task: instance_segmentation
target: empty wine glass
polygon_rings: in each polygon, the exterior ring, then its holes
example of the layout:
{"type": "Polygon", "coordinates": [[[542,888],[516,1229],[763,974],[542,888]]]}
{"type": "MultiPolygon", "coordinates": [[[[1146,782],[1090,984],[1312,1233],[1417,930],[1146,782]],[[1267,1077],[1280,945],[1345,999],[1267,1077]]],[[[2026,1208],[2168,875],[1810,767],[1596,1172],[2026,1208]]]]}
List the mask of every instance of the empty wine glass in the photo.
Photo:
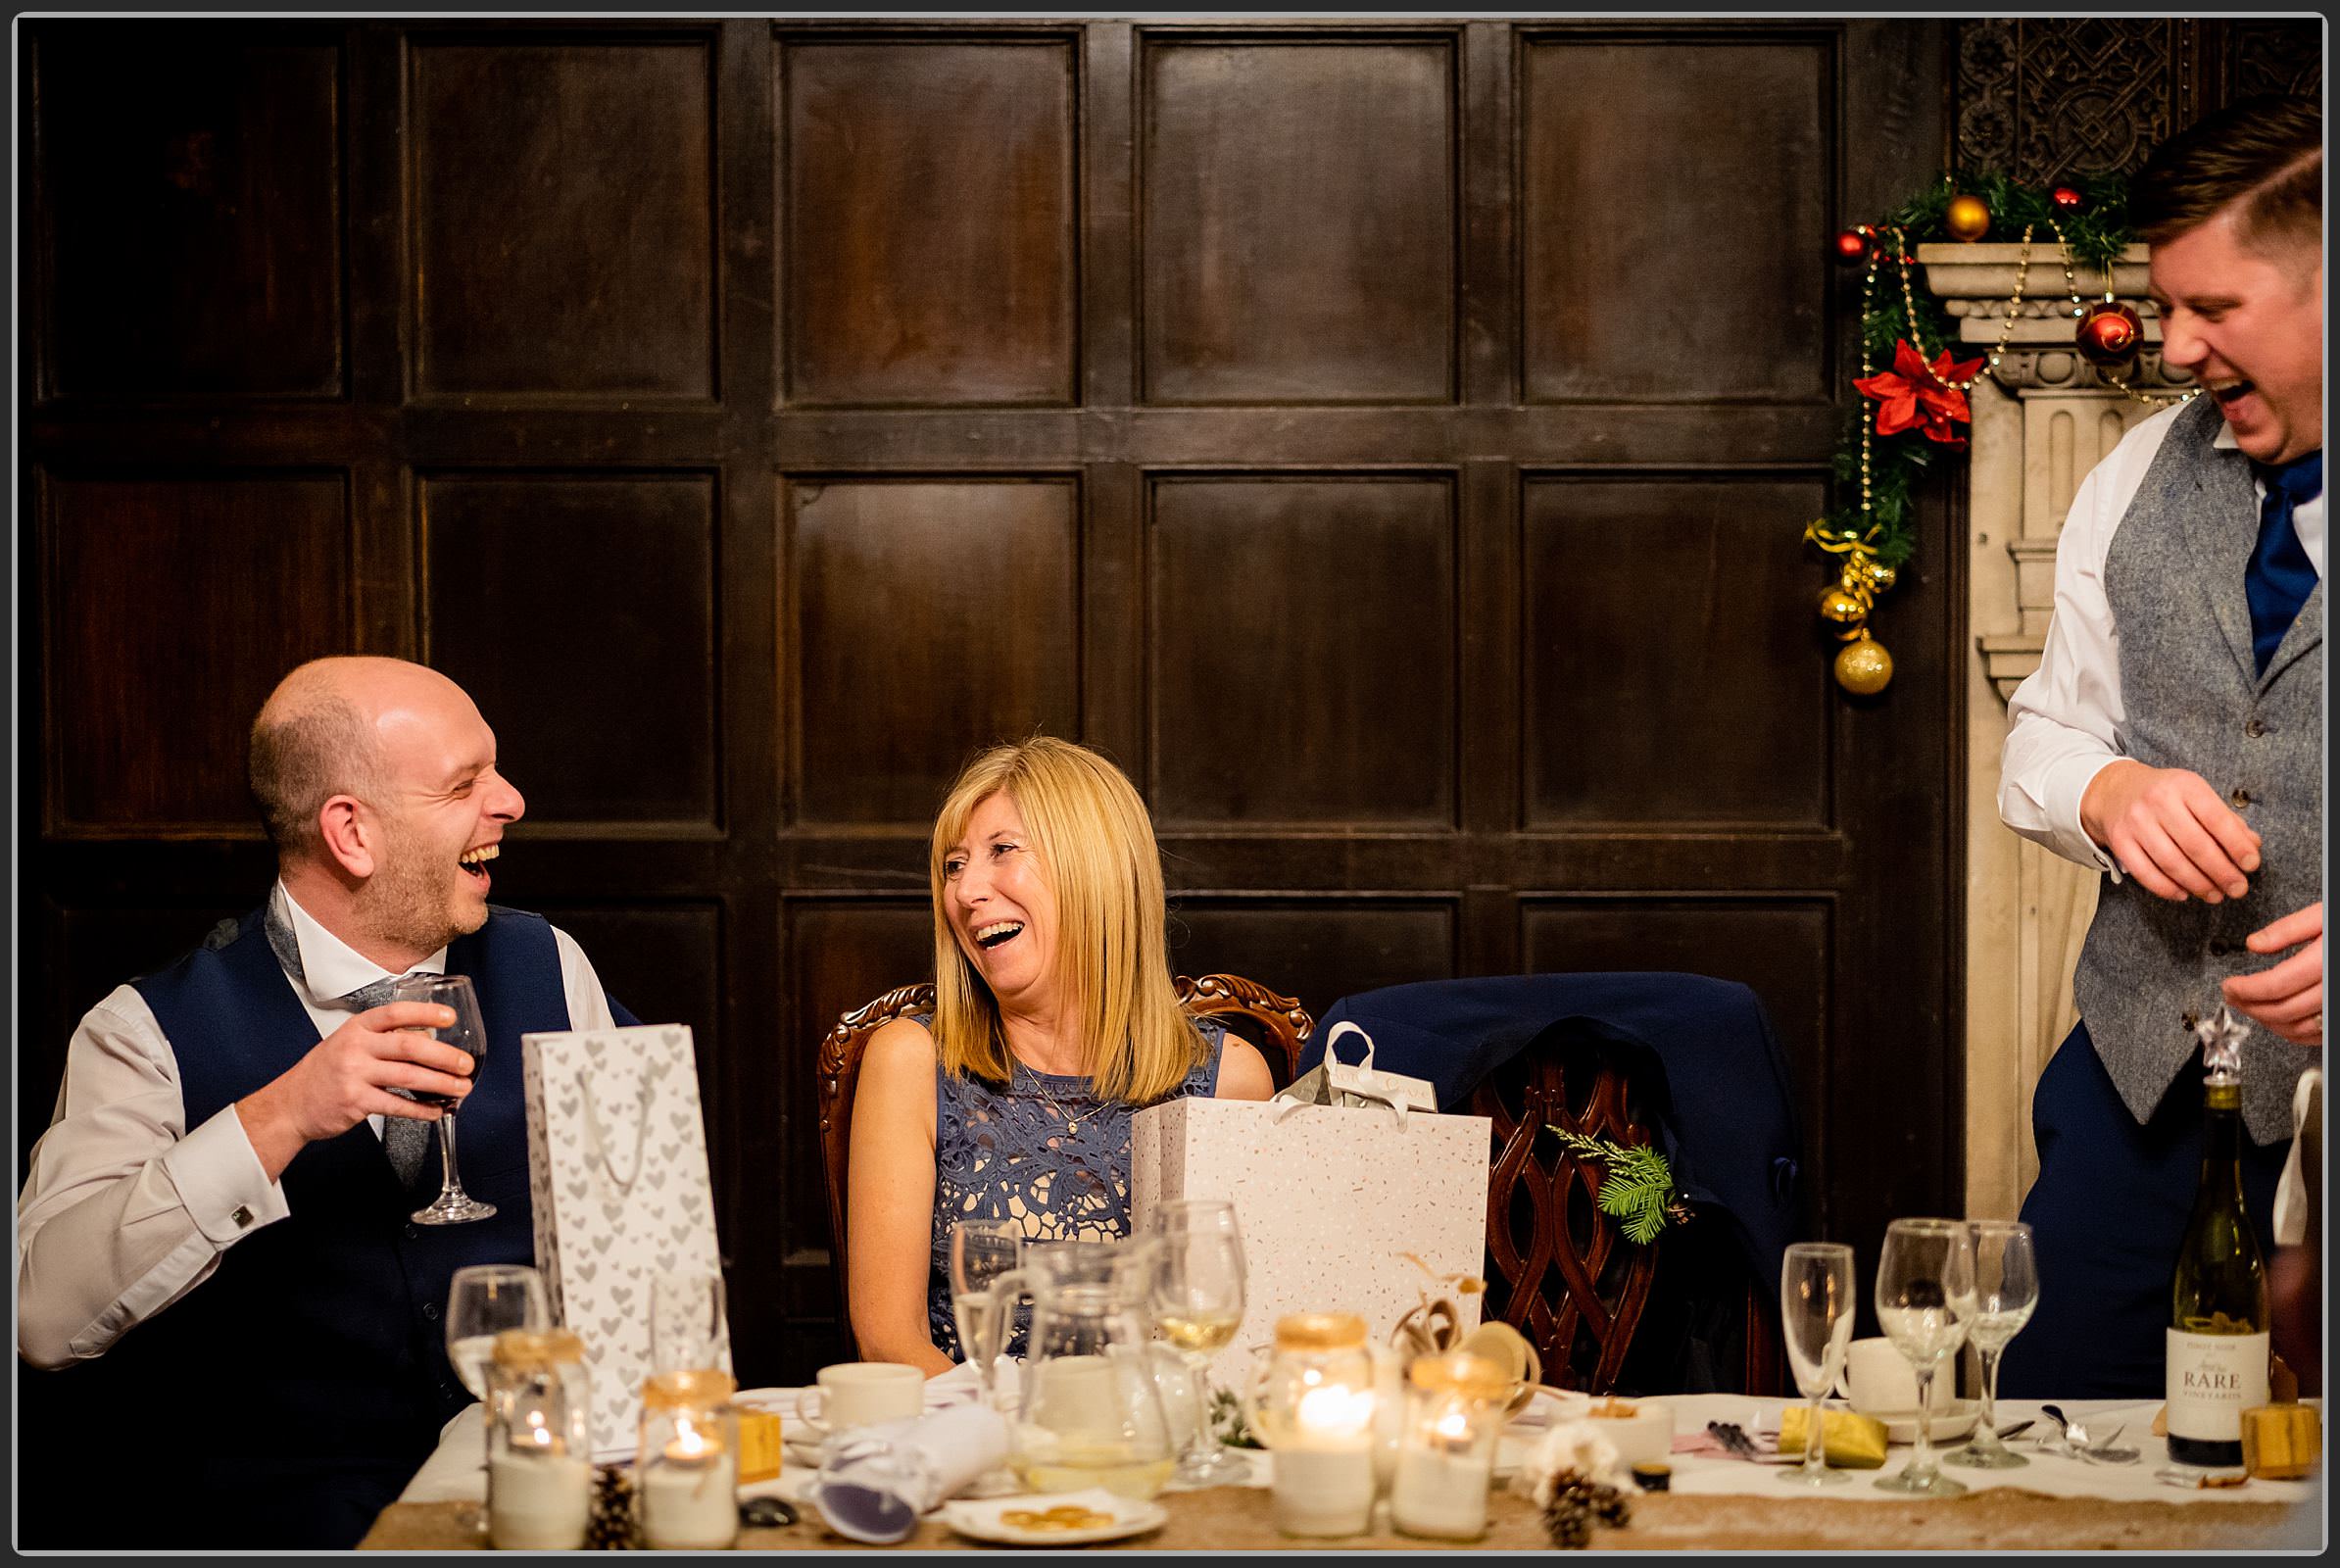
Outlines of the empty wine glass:
{"type": "Polygon", "coordinates": [[[2038,1284],[2033,1235],[2030,1226],[2015,1220],[1973,1221],[1976,1306],[1968,1338],[1978,1349],[1981,1366],[1981,1404],[1974,1438],[1965,1447],[1947,1455],[1944,1462],[1965,1467],[1992,1469],[2025,1467],[2027,1458],[2008,1448],[1996,1434],[1996,1382],[2002,1350],[2026,1323],[2037,1303],[2038,1284]]]}
{"type": "Polygon", "coordinates": [[[1903,1470],[1875,1484],[1881,1490],[1926,1496],[1964,1494],[1968,1488],[1941,1475],[1930,1444],[1932,1379],[1963,1344],[1971,1328],[1976,1305],[1974,1241],[1967,1222],[1928,1218],[1893,1220],[1885,1235],[1876,1282],[1876,1306],[1886,1337],[1913,1366],[1917,1392],[1917,1444],[1903,1470]]]}
{"type": "Polygon", "coordinates": [[[650,1299],[651,1352],[649,1375],[719,1368],[727,1343],[724,1283],[719,1273],[703,1269],[661,1272],[653,1276],[650,1299]]]}
{"type": "Polygon", "coordinates": [[[948,1237],[953,1318],[961,1352],[975,1369],[984,1403],[996,1403],[997,1359],[1004,1347],[993,1342],[995,1330],[1004,1333],[1005,1315],[992,1312],[994,1282],[1016,1268],[1021,1261],[1024,1237],[1019,1221],[998,1219],[962,1219],[951,1221],[948,1237]]]}
{"type": "Polygon", "coordinates": [[[1799,1391],[1809,1401],[1803,1464],[1780,1475],[1783,1482],[1807,1486],[1843,1484],[1850,1476],[1826,1465],[1823,1426],[1823,1400],[1841,1373],[1855,1323],[1854,1261],[1851,1247],[1839,1244],[1809,1243],[1790,1245],[1784,1255],[1781,1279],[1781,1318],[1789,1363],[1799,1391]]]}
{"type": "MultiPolygon", "coordinates": [[[[473,1082],[484,1067],[487,1041],[472,980],[466,975],[414,974],[398,979],[393,989],[392,1001],[428,1003],[449,1007],[457,1014],[453,1025],[416,1030],[467,1053],[473,1059],[473,1082]]],[[[473,1199],[463,1190],[457,1168],[456,1144],[457,1103],[452,1098],[419,1091],[392,1090],[417,1102],[442,1107],[438,1138],[443,1159],[443,1190],[433,1202],[409,1216],[414,1223],[427,1225],[463,1223],[491,1217],[498,1211],[494,1204],[473,1199]]]]}
{"type": "Polygon", "coordinates": [[[1182,1482],[1197,1485],[1213,1484],[1236,1467],[1225,1460],[1208,1419],[1208,1363],[1211,1355],[1234,1340],[1243,1318],[1245,1269],[1234,1205],[1218,1200],[1163,1202],[1155,1209],[1151,1227],[1161,1243],[1153,1271],[1151,1296],[1154,1324],[1187,1362],[1198,1414],[1175,1473],[1182,1482]]]}
{"type": "Polygon", "coordinates": [[[487,1394],[487,1368],[496,1335],[507,1330],[543,1331],[553,1327],[545,1283],[537,1269],[526,1265],[497,1264],[467,1266],[457,1270],[452,1279],[445,1325],[449,1359],[461,1382],[476,1397],[485,1400],[487,1394]]]}

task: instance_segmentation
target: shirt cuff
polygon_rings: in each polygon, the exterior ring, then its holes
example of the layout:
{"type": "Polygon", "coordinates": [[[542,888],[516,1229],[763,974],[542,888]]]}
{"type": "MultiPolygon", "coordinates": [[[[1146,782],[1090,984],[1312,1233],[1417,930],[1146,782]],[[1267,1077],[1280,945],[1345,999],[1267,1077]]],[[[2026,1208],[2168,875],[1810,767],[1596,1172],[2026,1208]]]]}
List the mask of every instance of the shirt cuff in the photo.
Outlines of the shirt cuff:
{"type": "Polygon", "coordinates": [[[2123,874],[2116,859],[2081,827],[2081,802],[2090,783],[2104,767],[2122,759],[2116,755],[2091,755],[2066,759],[2051,766],[2043,780],[2042,805],[2049,817],[2059,853],[2080,864],[2094,864],[2119,882],[2123,874]]]}
{"type": "Polygon", "coordinates": [[[164,1167],[197,1230],[219,1250],[290,1213],[281,1183],[268,1181],[232,1103],[187,1134],[162,1156],[164,1167]]]}

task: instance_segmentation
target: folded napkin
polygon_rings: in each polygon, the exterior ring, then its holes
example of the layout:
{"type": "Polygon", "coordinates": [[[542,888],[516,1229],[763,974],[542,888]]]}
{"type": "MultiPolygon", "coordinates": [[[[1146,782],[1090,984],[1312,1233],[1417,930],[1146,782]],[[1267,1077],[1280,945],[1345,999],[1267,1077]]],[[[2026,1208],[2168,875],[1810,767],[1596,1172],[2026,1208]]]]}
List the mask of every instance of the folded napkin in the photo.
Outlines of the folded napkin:
{"type": "Polygon", "coordinates": [[[866,1428],[832,1446],[811,1494],[829,1528],[849,1539],[871,1544],[890,1544],[913,1534],[919,1517],[1007,1460],[1008,1429],[999,1413],[979,1403],[962,1403],[913,1419],[866,1428]]]}
{"type": "MultiPolygon", "coordinates": [[[[1825,1409],[1822,1420],[1823,1449],[1826,1463],[1842,1468],[1876,1468],[1884,1464],[1889,1432],[1883,1423],[1850,1409],[1825,1409]]],[[[1779,1449],[1781,1454],[1802,1455],[1807,1442],[1807,1406],[1790,1406],[1781,1411],[1779,1449]]]]}

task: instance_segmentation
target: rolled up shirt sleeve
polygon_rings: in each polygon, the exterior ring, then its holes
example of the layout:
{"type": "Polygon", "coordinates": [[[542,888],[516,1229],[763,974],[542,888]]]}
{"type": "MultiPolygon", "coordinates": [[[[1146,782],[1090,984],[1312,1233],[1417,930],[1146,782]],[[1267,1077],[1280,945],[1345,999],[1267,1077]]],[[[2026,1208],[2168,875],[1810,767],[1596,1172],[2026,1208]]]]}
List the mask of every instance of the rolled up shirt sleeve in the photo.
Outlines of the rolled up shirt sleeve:
{"type": "Polygon", "coordinates": [[[232,1104],[188,1132],[174,1058],[143,998],[124,985],[85,1015],[69,1046],[65,1079],[53,1124],[35,1145],[19,1203],[19,1350],[25,1361],[52,1368],[103,1354],[128,1328],[166,1308],[208,1276],[226,1248],[289,1213],[281,1184],[268,1180],[232,1104]]]}
{"type": "Polygon", "coordinates": [[[2007,827],[2070,860],[2121,876],[2119,864],[2081,826],[2080,804],[2088,785],[2105,765],[2122,757],[2125,711],[2121,688],[2119,635],[2103,578],[2110,543],[2160,445],[2168,416],[2140,426],[2080,482],[2058,541],[2053,611],[2038,669],[2018,687],[2009,704],[2010,730],[2003,748],[1998,808],[2007,827]]]}

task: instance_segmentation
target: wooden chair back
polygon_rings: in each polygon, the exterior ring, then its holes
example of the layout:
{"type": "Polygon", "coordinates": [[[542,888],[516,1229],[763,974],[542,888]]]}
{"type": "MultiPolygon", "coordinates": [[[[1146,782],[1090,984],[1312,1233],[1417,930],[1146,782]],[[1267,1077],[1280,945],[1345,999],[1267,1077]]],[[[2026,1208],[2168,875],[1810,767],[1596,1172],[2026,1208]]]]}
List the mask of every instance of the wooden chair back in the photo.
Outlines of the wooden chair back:
{"type": "MultiPolygon", "coordinates": [[[[1634,1095],[1622,1048],[1597,1039],[1554,1033],[1541,1038],[1476,1087],[1466,1109],[1493,1120],[1494,1152],[1489,1173],[1487,1297],[1483,1316],[1507,1320],[1532,1342],[1541,1359],[1544,1383],[1603,1395],[1614,1392],[1657,1281],[1668,1236],[1644,1245],[1632,1244],[1596,1202],[1602,1168],[1568,1152],[1550,1127],[1633,1147],[1652,1143],[1651,1120],[1634,1095]]],[[[1743,1393],[1773,1393],[1779,1377],[1765,1299],[1749,1282],[1743,1393]]]]}

